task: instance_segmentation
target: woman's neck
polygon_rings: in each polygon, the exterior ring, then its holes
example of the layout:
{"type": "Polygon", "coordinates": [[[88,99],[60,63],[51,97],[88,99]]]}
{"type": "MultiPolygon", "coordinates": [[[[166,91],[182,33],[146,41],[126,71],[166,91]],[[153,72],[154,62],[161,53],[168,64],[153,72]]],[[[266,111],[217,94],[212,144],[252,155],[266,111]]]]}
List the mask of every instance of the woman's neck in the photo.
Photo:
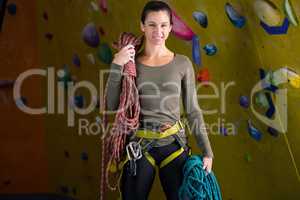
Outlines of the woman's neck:
{"type": "Polygon", "coordinates": [[[157,58],[167,56],[173,53],[164,45],[154,45],[148,44],[146,43],[144,50],[143,56],[150,58],[157,58]]]}

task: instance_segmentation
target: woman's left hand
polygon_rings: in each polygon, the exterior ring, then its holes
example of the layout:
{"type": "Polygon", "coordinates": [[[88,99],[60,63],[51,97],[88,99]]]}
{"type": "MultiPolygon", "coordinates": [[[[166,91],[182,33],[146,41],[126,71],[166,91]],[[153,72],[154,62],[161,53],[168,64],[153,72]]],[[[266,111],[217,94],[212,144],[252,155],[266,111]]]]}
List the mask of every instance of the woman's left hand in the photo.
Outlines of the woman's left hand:
{"type": "Polygon", "coordinates": [[[212,162],[213,162],[211,157],[203,157],[203,169],[207,170],[206,171],[206,173],[210,173],[212,168],[212,162]]]}

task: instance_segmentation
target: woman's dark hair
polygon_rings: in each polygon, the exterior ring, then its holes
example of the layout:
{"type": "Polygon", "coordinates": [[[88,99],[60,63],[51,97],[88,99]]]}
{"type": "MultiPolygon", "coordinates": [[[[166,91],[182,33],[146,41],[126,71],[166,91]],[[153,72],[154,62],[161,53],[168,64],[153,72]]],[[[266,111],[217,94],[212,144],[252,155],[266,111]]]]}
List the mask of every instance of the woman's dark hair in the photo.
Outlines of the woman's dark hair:
{"type": "Polygon", "coordinates": [[[146,17],[149,12],[165,11],[168,13],[170,20],[170,24],[173,24],[172,19],[172,13],[171,9],[168,4],[162,1],[151,1],[147,2],[143,9],[141,16],[141,21],[144,25],[146,17]]]}

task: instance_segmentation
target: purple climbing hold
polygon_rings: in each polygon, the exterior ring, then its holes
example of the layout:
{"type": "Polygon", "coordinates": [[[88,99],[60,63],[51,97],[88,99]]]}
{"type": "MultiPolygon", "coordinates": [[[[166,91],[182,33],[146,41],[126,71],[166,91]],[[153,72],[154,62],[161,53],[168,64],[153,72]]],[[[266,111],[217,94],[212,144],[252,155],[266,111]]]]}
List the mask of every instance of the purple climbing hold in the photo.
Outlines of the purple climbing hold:
{"type": "Polygon", "coordinates": [[[77,67],[80,67],[81,64],[79,56],[75,53],[73,56],[72,60],[73,64],[77,67]]]}
{"type": "Polygon", "coordinates": [[[15,81],[13,80],[0,80],[0,88],[4,88],[11,87],[13,86],[15,81]]]}
{"type": "Polygon", "coordinates": [[[219,128],[221,129],[219,130],[222,135],[227,136],[228,136],[228,132],[226,127],[223,126],[219,128]]]}
{"type": "Polygon", "coordinates": [[[97,30],[97,28],[94,23],[90,23],[88,24],[87,24],[84,28],[82,32],[82,38],[87,45],[91,47],[96,48],[99,44],[100,40],[97,30]]]}
{"type": "Polygon", "coordinates": [[[240,105],[245,108],[248,108],[249,106],[249,98],[246,96],[240,96],[240,105]]]}

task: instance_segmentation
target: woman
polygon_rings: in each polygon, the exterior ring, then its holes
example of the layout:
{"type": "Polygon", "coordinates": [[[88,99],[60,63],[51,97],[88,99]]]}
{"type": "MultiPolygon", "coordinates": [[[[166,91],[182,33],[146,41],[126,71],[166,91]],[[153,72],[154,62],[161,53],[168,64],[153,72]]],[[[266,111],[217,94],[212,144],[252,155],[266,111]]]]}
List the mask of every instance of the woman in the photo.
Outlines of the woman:
{"type": "MultiPolygon", "coordinates": [[[[141,30],[144,34],[144,49],[141,54],[135,58],[135,51],[132,45],[128,45],[115,54],[114,58],[111,65],[111,72],[108,81],[107,106],[109,110],[117,110],[119,102],[119,97],[121,90],[122,68],[130,60],[136,63],[137,69],[137,73],[136,84],[139,91],[141,108],[140,125],[139,130],[146,130],[146,135],[150,130],[155,131],[159,135],[168,132],[175,127],[180,127],[180,99],[181,97],[191,131],[195,134],[198,145],[203,151],[203,167],[208,173],[211,171],[213,155],[203,119],[202,113],[198,105],[196,93],[193,67],[190,61],[186,56],[174,53],[166,47],[165,43],[172,28],[172,16],[170,7],[166,3],[159,1],[149,1],[145,6],[142,13],[140,26],[141,30]]],[[[153,183],[155,175],[155,165],[159,166],[159,177],[167,199],[173,200],[178,199],[178,190],[181,185],[183,177],[182,168],[189,154],[187,146],[187,137],[182,127],[175,132],[166,137],[148,138],[137,134],[132,136],[130,141],[140,141],[143,151],[143,156],[134,162],[127,162],[124,166],[121,181],[122,200],[147,199],[153,183]]]]}

